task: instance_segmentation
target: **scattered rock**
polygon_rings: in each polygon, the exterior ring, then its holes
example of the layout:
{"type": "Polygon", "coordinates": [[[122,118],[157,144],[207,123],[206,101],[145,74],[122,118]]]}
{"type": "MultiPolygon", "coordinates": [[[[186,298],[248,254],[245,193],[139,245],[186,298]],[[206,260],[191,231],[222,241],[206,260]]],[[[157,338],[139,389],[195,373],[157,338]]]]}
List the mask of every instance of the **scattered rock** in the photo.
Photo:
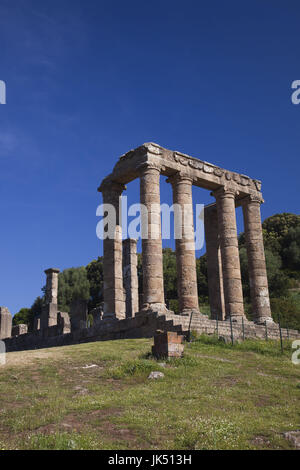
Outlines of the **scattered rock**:
{"type": "Polygon", "coordinates": [[[88,394],[88,389],[85,388],[81,386],[78,386],[74,387],[75,392],[76,390],[76,395],[84,395],[88,394]]]}
{"type": "MultiPolygon", "coordinates": [[[[222,342],[226,344],[232,344],[232,341],[231,336],[219,336],[219,338],[218,338],[220,342],[222,342]]],[[[233,340],[233,344],[237,344],[241,343],[241,340],[240,339],[234,338],[233,340]]]]}
{"type": "Polygon", "coordinates": [[[286,432],[284,433],[284,437],[290,441],[294,446],[296,449],[300,449],[300,430],[295,430],[297,431],[292,431],[286,432]]]}
{"type": "Polygon", "coordinates": [[[166,368],[167,366],[168,365],[164,362],[160,362],[162,363],[158,363],[159,366],[163,368],[166,368]]]}
{"type": "Polygon", "coordinates": [[[148,377],[148,379],[159,379],[164,377],[164,374],[162,372],[158,371],[152,371],[148,377]]]}

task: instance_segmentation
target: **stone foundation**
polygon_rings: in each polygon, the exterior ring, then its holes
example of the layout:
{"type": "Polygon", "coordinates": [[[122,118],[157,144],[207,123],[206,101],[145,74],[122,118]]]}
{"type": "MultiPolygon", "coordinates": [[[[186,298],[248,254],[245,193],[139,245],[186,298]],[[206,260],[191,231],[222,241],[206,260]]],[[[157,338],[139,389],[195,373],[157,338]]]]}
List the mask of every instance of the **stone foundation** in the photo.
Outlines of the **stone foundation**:
{"type": "MultiPolygon", "coordinates": [[[[231,335],[231,327],[230,322],[211,320],[202,315],[194,315],[191,317],[183,315],[168,314],[160,315],[156,312],[142,313],[141,312],[133,318],[124,319],[119,321],[114,320],[108,321],[103,321],[89,328],[80,329],[63,335],[63,328],[58,325],[50,327],[43,332],[42,330],[10,338],[5,339],[6,348],[7,352],[25,350],[44,348],[74,344],[86,342],[138,338],[150,338],[154,336],[157,330],[168,331],[174,331],[188,338],[190,330],[199,334],[203,333],[210,335],[217,334],[221,336],[229,338],[231,335]]],[[[266,339],[266,327],[250,322],[245,322],[244,333],[241,323],[233,323],[232,328],[234,339],[239,340],[250,338],[255,339],[266,339]]],[[[267,338],[279,340],[280,336],[278,325],[272,325],[267,327],[267,338]]],[[[295,330],[282,329],[282,335],[283,339],[300,339],[300,333],[295,330]]]]}

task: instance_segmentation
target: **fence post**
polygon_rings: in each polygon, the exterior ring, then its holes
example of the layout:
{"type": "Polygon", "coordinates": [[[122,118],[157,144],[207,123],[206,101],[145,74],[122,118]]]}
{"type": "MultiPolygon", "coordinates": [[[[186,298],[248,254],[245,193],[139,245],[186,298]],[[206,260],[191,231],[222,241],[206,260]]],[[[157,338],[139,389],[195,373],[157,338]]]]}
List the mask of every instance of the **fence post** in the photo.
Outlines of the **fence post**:
{"type": "Polygon", "coordinates": [[[289,336],[289,329],[288,324],[286,328],[287,332],[287,339],[289,340],[290,339],[289,336]]]}
{"type": "Polygon", "coordinates": [[[245,336],[244,323],[244,319],[242,316],[242,327],[243,341],[245,340],[245,336]]]}
{"type": "Polygon", "coordinates": [[[230,315],[230,321],[231,335],[231,339],[232,345],[234,344],[233,331],[232,323],[232,319],[230,315]]]}
{"type": "Polygon", "coordinates": [[[282,335],[281,324],[280,320],[280,316],[278,316],[278,321],[279,327],[280,339],[281,351],[283,354],[283,346],[282,335]]]}
{"type": "Polygon", "coordinates": [[[193,311],[191,311],[189,324],[188,335],[187,341],[190,343],[191,341],[191,325],[193,313],[193,311]]]}

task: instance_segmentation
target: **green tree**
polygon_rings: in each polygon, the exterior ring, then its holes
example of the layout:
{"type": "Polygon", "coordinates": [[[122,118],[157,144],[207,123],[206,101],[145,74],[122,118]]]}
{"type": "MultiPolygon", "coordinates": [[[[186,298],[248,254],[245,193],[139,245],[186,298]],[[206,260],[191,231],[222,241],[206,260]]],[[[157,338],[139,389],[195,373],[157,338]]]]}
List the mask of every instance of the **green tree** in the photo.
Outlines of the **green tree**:
{"type": "Polygon", "coordinates": [[[285,267],[289,269],[296,270],[300,270],[300,225],[289,229],[285,237],[283,242],[282,255],[283,262],[285,267]]]}
{"type": "Polygon", "coordinates": [[[13,325],[24,324],[29,324],[29,317],[31,310],[28,308],[21,308],[19,312],[14,315],[13,320],[13,325]]]}
{"type": "Polygon", "coordinates": [[[86,266],[87,278],[89,282],[90,289],[89,296],[89,310],[98,306],[100,306],[103,301],[103,258],[98,256],[98,259],[92,261],[86,266]]]}
{"type": "Polygon", "coordinates": [[[69,312],[72,300],[76,299],[80,299],[88,301],[90,298],[90,285],[89,281],[87,277],[87,271],[85,267],[80,267],[76,268],[70,268],[63,271],[59,274],[58,281],[58,305],[60,310],[69,312]]]}

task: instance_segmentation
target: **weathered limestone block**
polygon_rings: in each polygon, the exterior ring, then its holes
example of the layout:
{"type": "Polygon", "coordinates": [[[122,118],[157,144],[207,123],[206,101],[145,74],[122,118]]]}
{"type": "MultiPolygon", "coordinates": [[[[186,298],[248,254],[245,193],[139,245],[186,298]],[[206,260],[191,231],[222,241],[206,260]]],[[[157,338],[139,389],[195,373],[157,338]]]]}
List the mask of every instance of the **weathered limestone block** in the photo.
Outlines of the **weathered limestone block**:
{"type": "Polygon", "coordinates": [[[58,286],[58,275],[60,271],[59,269],[54,268],[50,268],[44,271],[47,276],[46,285],[46,304],[51,304],[49,303],[57,304],[58,286]]]}
{"type": "Polygon", "coordinates": [[[133,239],[127,239],[123,241],[123,281],[125,290],[126,300],[126,318],[134,317],[139,310],[138,299],[138,286],[137,263],[137,240],[133,239]]]}
{"type": "Polygon", "coordinates": [[[88,310],[86,301],[81,299],[75,299],[71,302],[70,311],[70,318],[71,330],[72,332],[78,330],[84,329],[87,328],[88,310]]]}
{"type": "Polygon", "coordinates": [[[152,348],[152,353],[156,358],[165,357],[182,357],[184,349],[184,345],[182,344],[184,339],[184,335],[179,335],[175,332],[171,331],[163,331],[157,330],[154,336],[154,345],[152,348]]]}
{"type": "Polygon", "coordinates": [[[147,212],[146,216],[142,214],[142,234],[143,232],[142,247],[143,279],[143,305],[142,310],[149,310],[163,312],[167,310],[165,304],[164,295],[163,272],[162,244],[161,237],[160,204],[160,188],[159,184],[160,178],[160,168],[150,162],[140,167],[140,202],[147,208],[147,212]]]}
{"type": "Polygon", "coordinates": [[[28,325],[26,324],[19,324],[12,327],[12,336],[18,336],[23,334],[27,334],[28,332],[28,325]]]}
{"type": "Polygon", "coordinates": [[[253,313],[255,322],[260,324],[269,323],[273,323],[271,312],[268,285],[263,238],[260,210],[260,205],[263,201],[258,197],[249,196],[243,200],[242,203],[244,217],[245,233],[248,258],[248,264],[250,287],[250,291],[253,313]]]}
{"type": "Polygon", "coordinates": [[[12,316],[7,307],[0,307],[0,339],[9,338],[11,337],[12,333],[12,316]]]}
{"type": "Polygon", "coordinates": [[[199,313],[199,309],[197,285],[196,265],[195,252],[193,212],[192,187],[193,179],[178,173],[168,179],[172,186],[173,192],[173,201],[174,207],[179,207],[180,211],[175,214],[176,233],[179,238],[175,239],[176,247],[177,281],[178,287],[179,309],[181,313],[186,314],[192,312],[199,313]]]}
{"type": "Polygon", "coordinates": [[[41,326],[41,330],[44,330],[50,327],[57,325],[57,318],[58,308],[57,304],[50,303],[43,306],[42,309],[41,320],[40,324],[41,326]]]}
{"type": "Polygon", "coordinates": [[[222,266],[224,291],[226,319],[232,318],[233,321],[240,321],[243,316],[245,319],[244,311],[242,287],[239,254],[237,238],[237,232],[235,208],[235,191],[230,188],[222,187],[212,193],[216,199],[218,219],[218,226],[220,239],[222,266]]]}
{"type": "Polygon", "coordinates": [[[71,326],[70,317],[68,313],[69,312],[58,312],[57,317],[57,324],[61,332],[61,334],[65,334],[70,333],[71,329],[71,326]]]}
{"type": "Polygon", "coordinates": [[[224,291],[222,266],[219,231],[218,226],[217,208],[215,204],[205,207],[204,214],[205,235],[206,243],[207,269],[208,278],[209,298],[211,314],[211,319],[225,320],[225,306],[224,291]]]}

